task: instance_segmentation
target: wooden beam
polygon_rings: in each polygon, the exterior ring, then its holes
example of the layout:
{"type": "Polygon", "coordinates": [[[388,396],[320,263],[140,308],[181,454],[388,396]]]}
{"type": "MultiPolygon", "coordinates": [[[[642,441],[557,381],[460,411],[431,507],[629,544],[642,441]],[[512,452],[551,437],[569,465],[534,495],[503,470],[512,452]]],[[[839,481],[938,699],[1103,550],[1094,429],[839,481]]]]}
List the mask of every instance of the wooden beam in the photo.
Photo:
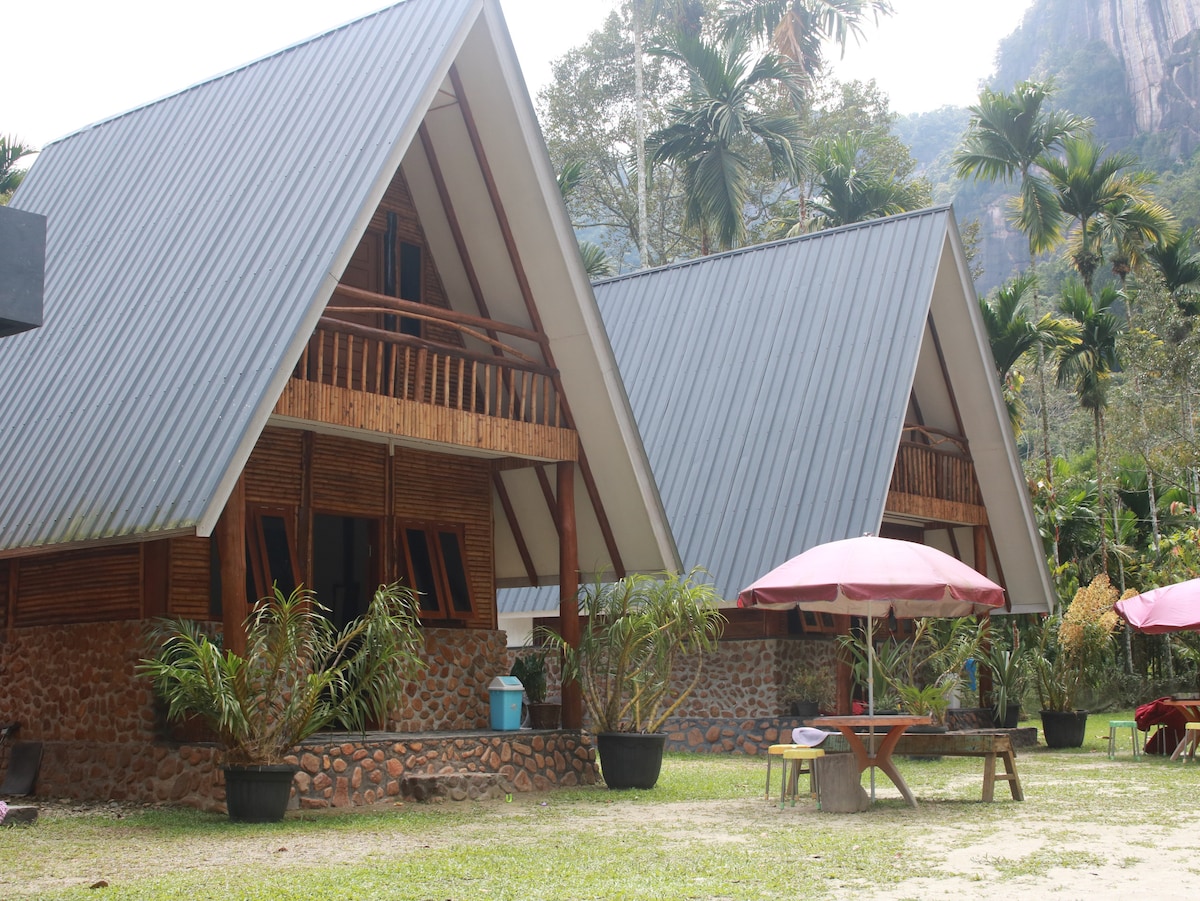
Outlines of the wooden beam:
{"type": "Polygon", "coordinates": [[[1001,560],[996,543],[993,531],[988,523],[986,527],[987,538],[990,546],[997,571],[994,580],[1005,589],[1005,610],[1011,612],[1012,608],[1012,599],[1009,594],[1001,560]]]}
{"type": "Polygon", "coordinates": [[[939,336],[931,313],[926,316],[937,358],[955,419],[958,434],[965,436],[965,432],[958,403],[949,374],[939,336]]]}
{"type": "Polygon", "coordinates": [[[302,581],[310,588],[313,584],[313,545],[312,541],[313,515],[312,504],[313,500],[314,458],[315,435],[312,431],[306,430],[302,433],[301,442],[300,492],[300,506],[298,512],[297,539],[302,581]]]}
{"type": "Polygon", "coordinates": [[[492,475],[492,481],[511,532],[524,568],[531,585],[535,586],[539,584],[536,569],[534,564],[509,495],[500,472],[493,470],[492,475]]]}
{"type": "Polygon", "coordinates": [[[431,170],[436,188],[454,240],[460,259],[465,271],[477,308],[482,316],[490,321],[491,315],[467,247],[466,242],[457,218],[445,178],[442,171],[426,125],[423,121],[419,127],[419,134],[425,154],[431,170]]]}
{"type": "Polygon", "coordinates": [[[548,507],[556,532],[561,534],[562,527],[558,500],[548,478],[545,466],[539,466],[535,470],[539,484],[548,507]]]}
{"type": "MultiPolygon", "coordinates": [[[[456,66],[451,65],[449,75],[459,102],[459,110],[471,141],[472,147],[487,189],[531,323],[536,332],[545,333],[515,242],[500,195],[456,66]]],[[[616,574],[623,577],[625,570],[617,544],[585,454],[581,444],[578,456],[580,472],[616,574]]],[[[566,424],[570,428],[575,429],[573,418],[560,376],[555,374],[554,381],[562,406],[566,424]]],[[[547,366],[557,370],[549,344],[544,344],[544,350],[547,366]]]]}
{"type": "Polygon", "coordinates": [[[225,650],[244,655],[246,648],[245,621],[248,614],[246,591],[246,522],[245,479],[243,474],[237,480],[214,531],[214,539],[218,551],[220,564],[221,594],[225,650]]]}
{"type": "Polygon", "coordinates": [[[414,301],[394,297],[351,286],[339,284],[334,290],[334,296],[409,315],[419,316],[426,319],[477,328],[486,331],[508,334],[541,345],[548,343],[548,336],[513,324],[414,301]]]}
{"type": "MultiPolygon", "coordinates": [[[[558,510],[561,527],[559,542],[560,634],[569,647],[578,648],[581,634],[577,595],[579,586],[578,548],[575,515],[574,464],[563,461],[557,465],[558,510]]],[[[576,679],[562,684],[562,705],[563,724],[565,728],[575,730],[582,729],[582,690],[576,679]]]]}

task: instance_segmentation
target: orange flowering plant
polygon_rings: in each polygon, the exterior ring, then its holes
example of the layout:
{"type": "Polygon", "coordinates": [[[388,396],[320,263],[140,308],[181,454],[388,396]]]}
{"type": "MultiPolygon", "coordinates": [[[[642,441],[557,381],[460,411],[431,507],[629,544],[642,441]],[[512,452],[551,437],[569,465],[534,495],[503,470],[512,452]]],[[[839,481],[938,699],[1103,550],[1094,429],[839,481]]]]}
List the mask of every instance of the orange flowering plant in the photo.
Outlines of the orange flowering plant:
{"type": "Polygon", "coordinates": [[[1100,670],[1111,646],[1111,638],[1118,625],[1118,617],[1112,608],[1119,596],[1106,575],[1099,575],[1088,585],[1077,590],[1071,603],[1064,613],[1046,618],[1043,622],[1032,661],[1038,696],[1044,710],[1073,711],[1079,691],[1088,679],[1100,670]]]}

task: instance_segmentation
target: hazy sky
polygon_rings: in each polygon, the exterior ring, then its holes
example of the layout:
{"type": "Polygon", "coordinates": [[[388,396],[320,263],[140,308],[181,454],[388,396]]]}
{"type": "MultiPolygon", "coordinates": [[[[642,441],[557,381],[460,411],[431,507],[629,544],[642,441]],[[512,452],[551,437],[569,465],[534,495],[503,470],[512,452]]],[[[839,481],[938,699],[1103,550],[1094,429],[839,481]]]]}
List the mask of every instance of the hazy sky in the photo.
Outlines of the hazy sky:
{"type": "MultiPolygon", "coordinates": [[[[19,0],[3,14],[5,39],[2,55],[6,75],[0,106],[0,131],[37,147],[91,123],[128,110],[387,5],[385,0],[19,0]]],[[[893,0],[897,13],[869,30],[863,47],[851,46],[837,70],[843,77],[876,78],[898,113],[920,112],[947,104],[966,105],[976,96],[978,82],[992,70],[997,41],[1017,26],[1030,0],[893,0]]],[[[500,0],[527,80],[533,93],[549,78],[549,62],[582,41],[616,5],[616,0],[500,0]]]]}

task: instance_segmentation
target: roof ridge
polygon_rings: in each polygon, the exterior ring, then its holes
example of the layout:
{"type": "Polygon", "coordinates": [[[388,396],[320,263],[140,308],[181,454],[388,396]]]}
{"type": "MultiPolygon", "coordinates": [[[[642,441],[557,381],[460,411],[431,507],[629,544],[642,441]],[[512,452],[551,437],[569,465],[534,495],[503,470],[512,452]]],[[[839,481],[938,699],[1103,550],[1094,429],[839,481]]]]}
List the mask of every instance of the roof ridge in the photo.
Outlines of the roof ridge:
{"type": "Polygon", "coordinates": [[[681,268],[791,244],[829,237],[836,234],[886,225],[905,219],[954,211],[950,202],[884,217],[880,217],[790,237],[744,246],[730,250],[621,274],[592,282],[593,286],[599,286],[669,270],[681,268]]]}

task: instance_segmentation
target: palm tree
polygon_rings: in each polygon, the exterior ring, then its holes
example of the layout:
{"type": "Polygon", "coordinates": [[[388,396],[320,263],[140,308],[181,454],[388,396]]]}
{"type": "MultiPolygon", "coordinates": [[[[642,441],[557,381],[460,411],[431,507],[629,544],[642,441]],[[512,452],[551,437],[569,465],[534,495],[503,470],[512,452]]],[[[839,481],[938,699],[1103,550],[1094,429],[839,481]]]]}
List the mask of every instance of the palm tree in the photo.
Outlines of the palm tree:
{"type": "Polygon", "coordinates": [[[766,147],[775,175],[795,179],[803,145],[799,122],[794,116],[779,116],[760,113],[756,92],[775,83],[795,91],[796,82],[783,59],[770,53],[756,60],[748,54],[745,36],[737,32],[720,45],[701,38],[674,34],[665,46],[649,51],[681,63],[689,79],[689,90],[669,112],[673,123],[649,136],[655,162],[671,162],[681,167],[686,200],[684,226],[700,230],[703,255],[709,253],[711,243],[724,250],[740,244],[746,234],[744,211],[749,195],[750,162],[746,154],[752,141],[766,147]]]}
{"type": "Polygon", "coordinates": [[[1123,329],[1123,323],[1114,310],[1121,297],[1114,287],[1106,286],[1095,297],[1080,281],[1072,281],[1063,288],[1058,305],[1059,314],[1076,322],[1079,328],[1078,342],[1059,348],[1057,378],[1060,386],[1070,386],[1077,396],[1081,407],[1092,412],[1096,458],[1097,512],[1100,524],[1101,559],[1103,568],[1107,573],[1107,545],[1105,520],[1105,498],[1103,488],[1104,460],[1104,412],[1108,402],[1107,388],[1112,372],[1119,367],[1117,340],[1123,329]]]}
{"type": "Polygon", "coordinates": [[[819,141],[814,149],[813,164],[815,196],[805,204],[815,215],[808,223],[799,217],[785,230],[789,237],[806,231],[828,228],[895,214],[919,208],[928,204],[930,199],[927,184],[899,179],[868,156],[869,143],[862,133],[850,133],[845,135],[819,141]]]}
{"type": "Polygon", "coordinates": [[[1149,264],[1159,275],[1172,300],[1181,311],[1189,315],[1200,313],[1200,307],[1194,299],[1200,288],[1200,254],[1195,249],[1195,228],[1190,228],[1182,232],[1165,236],[1145,250],[1145,256],[1149,264]]]}
{"type": "Polygon", "coordinates": [[[1090,121],[1064,111],[1053,111],[1046,108],[1053,89],[1049,83],[1027,81],[1019,83],[1010,94],[983,89],[976,105],[970,107],[971,117],[961,145],[953,157],[958,177],[1008,182],[1019,180],[1019,194],[1014,203],[1015,221],[1028,238],[1031,259],[1054,246],[1059,238],[1063,215],[1050,186],[1037,170],[1041,159],[1090,126],[1090,121]]]}
{"type": "MultiPolygon", "coordinates": [[[[971,119],[961,145],[954,157],[958,177],[1019,182],[1019,194],[1014,203],[1016,224],[1027,237],[1031,271],[1034,275],[1033,308],[1035,318],[1041,315],[1036,279],[1036,256],[1052,247],[1059,239],[1064,216],[1052,190],[1036,168],[1040,158],[1062,145],[1063,141],[1087,128],[1090,121],[1069,113],[1047,109],[1052,90],[1050,83],[1027,81],[1019,83],[1010,94],[983,89],[976,105],[970,107],[971,119]]],[[[1042,447],[1047,486],[1053,491],[1053,476],[1045,382],[1045,353],[1038,347],[1037,381],[1041,417],[1042,447]]]]}
{"type": "MultiPolygon", "coordinates": [[[[1063,141],[1063,158],[1044,154],[1038,161],[1057,196],[1059,208],[1072,222],[1072,265],[1080,275],[1088,293],[1092,291],[1094,273],[1102,261],[1102,242],[1105,216],[1123,207],[1129,210],[1139,205],[1154,206],[1146,187],[1154,178],[1149,172],[1124,173],[1139,160],[1132,154],[1120,152],[1104,156],[1106,148],[1088,137],[1073,137],[1063,141]]],[[[1131,223],[1127,233],[1134,233],[1138,226],[1131,223]]],[[[1146,214],[1134,218],[1144,224],[1146,214]]]]}
{"type": "Polygon", "coordinates": [[[13,136],[0,136],[0,205],[7,204],[8,200],[24,178],[26,170],[16,170],[16,163],[23,157],[35,152],[34,148],[23,144],[13,136]]]}
{"type": "Polygon", "coordinates": [[[990,300],[979,297],[979,306],[1014,431],[1020,433],[1024,410],[1020,398],[1021,377],[1012,371],[1022,357],[1038,348],[1051,351],[1078,341],[1078,326],[1074,321],[1057,318],[1047,314],[1036,320],[1030,317],[1030,302],[1034,284],[1033,273],[1025,272],[1001,286],[990,300]]]}
{"type": "Polygon", "coordinates": [[[1100,240],[1111,245],[1110,259],[1112,272],[1119,280],[1123,291],[1129,273],[1148,260],[1148,249],[1169,239],[1176,231],[1174,219],[1169,210],[1159,203],[1150,200],[1136,201],[1128,197],[1123,197],[1104,207],[1099,217],[1100,240]]]}
{"type": "Polygon", "coordinates": [[[768,40],[782,56],[789,60],[808,84],[819,74],[824,62],[823,44],[830,42],[839,47],[843,55],[849,38],[862,39],[863,27],[869,16],[877,24],[880,15],[892,15],[893,9],[890,0],[732,0],[725,18],[726,34],[740,32],[768,40]]]}
{"type": "MultiPolygon", "coordinates": [[[[590,280],[606,277],[614,274],[615,268],[611,259],[605,252],[603,248],[593,242],[576,239],[585,270],[590,280]]],[[[566,163],[555,177],[561,197],[565,202],[584,179],[584,160],[573,160],[566,163]]]]}

